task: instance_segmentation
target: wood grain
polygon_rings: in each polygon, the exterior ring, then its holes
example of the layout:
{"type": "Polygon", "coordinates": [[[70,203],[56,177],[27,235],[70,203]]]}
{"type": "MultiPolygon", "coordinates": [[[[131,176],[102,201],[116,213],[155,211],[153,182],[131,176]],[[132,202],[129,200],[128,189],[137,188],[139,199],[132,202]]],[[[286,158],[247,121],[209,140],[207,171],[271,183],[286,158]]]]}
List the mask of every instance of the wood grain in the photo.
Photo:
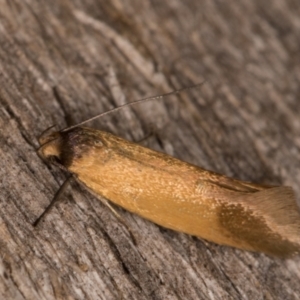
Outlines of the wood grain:
{"type": "Polygon", "coordinates": [[[0,177],[0,299],[299,299],[300,258],[281,260],[212,244],[190,236],[162,228],[120,209],[118,211],[130,226],[138,241],[137,246],[133,245],[123,225],[94,197],[75,184],[65,194],[62,200],[36,230],[31,225],[51,200],[66,176],[62,171],[44,164],[36,154],[38,137],[44,129],[54,124],[60,129],[72,122],[81,121],[97,113],[127,102],[207,80],[203,87],[170,99],[143,104],[93,122],[90,126],[111,132],[132,141],[141,140],[153,127],[156,134],[145,142],[147,146],[208,169],[248,181],[292,186],[299,201],[300,189],[299,88],[300,84],[299,51],[300,30],[299,21],[300,6],[297,0],[285,1],[275,0],[269,3],[258,1],[175,1],[165,3],[160,1],[73,1],[1,0],[0,5],[0,177]]]}

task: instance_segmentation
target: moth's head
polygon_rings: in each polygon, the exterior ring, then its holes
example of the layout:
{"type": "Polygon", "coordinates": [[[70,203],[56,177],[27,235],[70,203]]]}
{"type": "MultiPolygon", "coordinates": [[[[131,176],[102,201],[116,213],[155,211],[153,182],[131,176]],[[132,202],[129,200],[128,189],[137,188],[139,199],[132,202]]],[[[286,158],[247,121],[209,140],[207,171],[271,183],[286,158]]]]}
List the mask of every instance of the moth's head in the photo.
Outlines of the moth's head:
{"type": "Polygon", "coordinates": [[[38,140],[40,145],[40,147],[37,152],[40,157],[44,160],[47,161],[56,160],[59,162],[61,157],[62,147],[62,136],[60,132],[57,132],[49,133],[49,129],[40,136],[38,140]]]}
{"type": "Polygon", "coordinates": [[[40,147],[38,151],[39,156],[44,160],[57,163],[57,164],[66,168],[69,168],[72,164],[80,162],[82,164],[86,158],[91,156],[89,154],[95,150],[103,147],[103,142],[99,139],[99,135],[96,135],[94,131],[88,128],[79,127],[66,131],[57,132],[49,133],[43,133],[39,138],[40,147]]]}

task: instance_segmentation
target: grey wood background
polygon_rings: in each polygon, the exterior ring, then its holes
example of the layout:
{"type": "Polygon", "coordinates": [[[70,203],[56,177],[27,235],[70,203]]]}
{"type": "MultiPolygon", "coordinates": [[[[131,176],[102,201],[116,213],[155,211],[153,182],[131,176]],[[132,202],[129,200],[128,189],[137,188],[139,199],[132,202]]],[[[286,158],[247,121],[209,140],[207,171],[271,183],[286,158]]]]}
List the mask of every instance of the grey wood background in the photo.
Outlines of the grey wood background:
{"type": "Polygon", "coordinates": [[[94,197],[75,184],[64,195],[62,200],[35,230],[31,224],[42,212],[66,177],[63,172],[42,162],[35,152],[38,147],[37,138],[45,128],[55,123],[59,129],[71,122],[77,122],[126,102],[161,93],[207,80],[203,87],[183,94],[176,98],[142,104],[93,122],[89,125],[106,130],[133,141],[141,139],[153,128],[157,134],[146,141],[147,146],[209,169],[237,178],[256,182],[292,186],[300,201],[300,118],[300,4],[299,0],[250,1],[184,0],[160,1],[114,0],[110,1],[84,0],[0,0],[0,189],[0,299],[300,299],[300,258],[282,260],[217,245],[183,234],[164,229],[118,208],[119,212],[130,226],[138,240],[136,247],[128,237],[127,229],[94,197]]]}

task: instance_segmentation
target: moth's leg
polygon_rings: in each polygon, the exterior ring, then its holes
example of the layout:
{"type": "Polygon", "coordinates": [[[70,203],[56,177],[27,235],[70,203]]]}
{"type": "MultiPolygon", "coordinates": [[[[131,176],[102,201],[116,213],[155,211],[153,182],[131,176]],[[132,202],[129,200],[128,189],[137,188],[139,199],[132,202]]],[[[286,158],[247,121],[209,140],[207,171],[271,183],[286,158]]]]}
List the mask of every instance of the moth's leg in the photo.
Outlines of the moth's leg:
{"type": "Polygon", "coordinates": [[[101,198],[97,197],[102,203],[108,207],[117,219],[117,220],[121,222],[123,226],[125,226],[127,229],[134,245],[137,245],[136,239],[130,227],[126,222],[122,216],[120,216],[118,212],[113,208],[107,200],[102,197],[101,198]]]}
{"type": "Polygon", "coordinates": [[[145,145],[150,138],[154,137],[157,142],[162,149],[164,149],[164,144],[161,138],[158,130],[153,126],[149,129],[151,130],[141,139],[137,141],[134,142],[136,143],[145,145]]]}
{"type": "Polygon", "coordinates": [[[134,142],[137,143],[141,144],[146,141],[150,138],[156,135],[156,134],[151,128],[151,132],[150,130],[148,134],[147,134],[141,139],[137,141],[134,142]]]}
{"type": "MultiPolygon", "coordinates": [[[[104,197],[97,194],[92,190],[90,189],[82,182],[75,176],[77,175],[72,174],[70,177],[75,179],[78,184],[93,195],[106,206],[108,207],[117,219],[117,220],[121,222],[123,226],[127,229],[134,245],[137,245],[136,239],[130,227],[123,218],[119,214],[110,204],[108,200],[104,198],[104,197]]],[[[63,185],[64,185],[67,183],[65,182],[63,185]]],[[[69,179],[68,177],[67,181],[69,179]]],[[[49,207],[45,208],[48,209],[48,208],[49,207]]]]}
{"type": "Polygon", "coordinates": [[[159,139],[158,131],[156,127],[156,126],[153,125],[153,124],[149,126],[149,132],[142,138],[139,140],[133,142],[135,143],[142,144],[148,140],[153,137],[157,137],[155,138],[159,139]]]}
{"type": "Polygon", "coordinates": [[[50,203],[46,208],[42,214],[40,215],[32,225],[35,227],[36,227],[45,216],[45,215],[49,213],[55,204],[57,202],[58,202],[62,195],[69,185],[72,178],[72,175],[70,175],[61,186],[56,193],[53,199],[50,203]]]}

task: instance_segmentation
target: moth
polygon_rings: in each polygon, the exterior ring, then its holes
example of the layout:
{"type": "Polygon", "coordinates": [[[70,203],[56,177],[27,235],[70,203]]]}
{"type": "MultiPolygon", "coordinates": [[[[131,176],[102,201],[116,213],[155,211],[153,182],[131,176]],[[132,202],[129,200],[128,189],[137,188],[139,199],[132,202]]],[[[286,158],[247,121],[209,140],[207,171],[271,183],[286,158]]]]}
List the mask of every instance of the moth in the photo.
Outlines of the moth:
{"type": "MultiPolygon", "coordinates": [[[[267,186],[234,179],[209,171],[167,155],[128,141],[107,132],[81,126],[90,119],[77,125],[56,132],[43,134],[39,139],[40,145],[38,152],[43,159],[52,162],[71,173],[82,184],[95,195],[103,197],[127,210],[166,228],[189,234],[218,244],[230,246],[245,250],[260,252],[273,256],[288,257],[299,253],[300,245],[300,214],[292,188],[284,186],[267,186]]],[[[179,90],[160,96],[139,100],[134,103],[162,97],[183,91],[179,90]]]]}

